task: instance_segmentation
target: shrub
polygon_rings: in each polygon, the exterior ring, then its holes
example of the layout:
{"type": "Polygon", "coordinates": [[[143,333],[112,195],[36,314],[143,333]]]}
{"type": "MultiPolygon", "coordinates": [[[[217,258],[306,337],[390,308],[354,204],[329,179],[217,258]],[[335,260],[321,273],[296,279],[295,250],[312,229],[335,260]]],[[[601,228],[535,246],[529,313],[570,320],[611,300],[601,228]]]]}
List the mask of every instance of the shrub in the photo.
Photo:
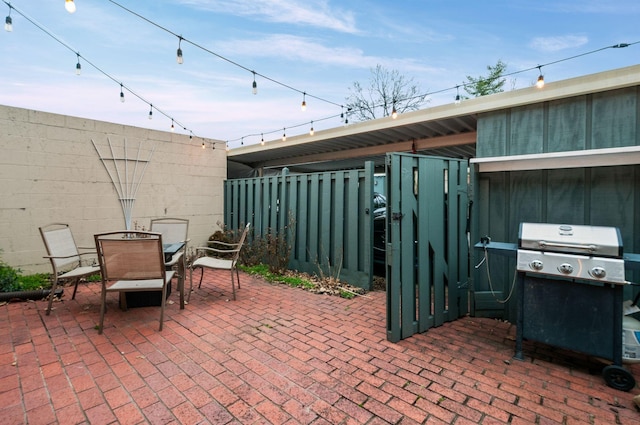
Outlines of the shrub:
{"type": "Polygon", "coordinates": [[[50,287],[49,274],[36,274],[23,276],[20,269],[16,269],[10,266],[0,259],[0,292],[11,292],[35,290],[50,287]]]}

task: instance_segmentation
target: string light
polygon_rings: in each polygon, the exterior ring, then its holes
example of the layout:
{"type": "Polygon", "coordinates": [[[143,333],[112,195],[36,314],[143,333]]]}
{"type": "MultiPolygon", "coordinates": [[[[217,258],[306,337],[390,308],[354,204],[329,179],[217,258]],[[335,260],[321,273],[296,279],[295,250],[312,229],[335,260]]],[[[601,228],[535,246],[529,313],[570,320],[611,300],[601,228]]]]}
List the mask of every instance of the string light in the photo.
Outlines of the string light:
{"type": "Polygon", "coordinates": [[[6,17],[5,22],[5,27],[4,27],[7,32],[12,32],[13,29],[12,24],[11,11],[12,7],[9,3],[9,15],[6,17]]]}
{"type": "Polygon", "coordinates": [[[201,147],[202,145],[202,149],[205,149],[206,147],[204,139],[203,139],[202,143],[201,147]]]}
{"type": "Polygon", "coordinates": [[[539,74],[536,84],[536,87],[539,88],[543,88],[545,83],[544,80],[544,78],[541,72],[541,66],[538,66],[539,74]]]}
{"type": "Polygon", "coordinates": [[[263,134],[261,132],[261,144],[263,147],[265,143],[263,134]]]}
{"type": "Polygon", "coordinates": [[[313,121],[311,121],[311,125],[309,133],[311,137],[312,136],[314,135],[313,121]]]}
{"type": "Polygon", "coordinates": [[[150,104],[150,110],[148,115],[148,119],[151,120],[153,117],[153,106],[154,105],[150,104]]]}
{"type": "Polygon", "coordinates": [[[179,46],[177,50],[177,63],[179,64],[183,64],[183,55],[181,47],[182,36],[179,36],[179,46]]]}
{"type": "Polygon", "coordinates": [[[65,9],[70,13],[74,13],[76,10],[76,4],[75,6],[74,0],[65,0],[65,9]]]}
{"type": "Polygon", "coordinates": [[[80,57],[79,53],[77,53],[77,57],[76,72],[75,70],[76,75],[80,75],[81,74],[81,70],[80,57]]]}
{"type": "Polygon", "coordinates": [[[394,99],[394,103],[391,115],[392,119],[396,119],[398,114],[395,106],[395,101],[394,99]]]}
{"type": "Polygon", "coordinates": [[[170,131],[173,132],[175,131],[174,122],[173,118],[171,121],[171,124],[170,131]]]}
{"type": "Polygon", "coordinates": [[[301,105],[301,109],[303,112],[306,111],[307,106],[306,103],[306,93],[303,92],[303,100],[301,105]]]}
{"type": "Polygon", "coordinates": [[[460,104],[461,100],[459,92],[459,85],[456,86],[456,91],[457,93],[455,99],[455,104],[460,104]]]}
{"type": "Polygon", "coordinates": [[[121,103],[123,103],[125,102],[125,98],[123,90],[123,85],[121,82],[120,87],[121,87],[120,94],[120,99],[121,103]]]}
{"type": "Polygon", "coordinates": [[[256,78],[255,80],[256,75],[255,71],[252,71],[253,73],[252,94],[253,93],[255,96],[257,93],[257,85],[256,78]]]}
{"type": "Polygon", "coordinates": [[[282,139],[283,142],[286,141],[286,128],[283,128],[283,132],[282,139]]]}

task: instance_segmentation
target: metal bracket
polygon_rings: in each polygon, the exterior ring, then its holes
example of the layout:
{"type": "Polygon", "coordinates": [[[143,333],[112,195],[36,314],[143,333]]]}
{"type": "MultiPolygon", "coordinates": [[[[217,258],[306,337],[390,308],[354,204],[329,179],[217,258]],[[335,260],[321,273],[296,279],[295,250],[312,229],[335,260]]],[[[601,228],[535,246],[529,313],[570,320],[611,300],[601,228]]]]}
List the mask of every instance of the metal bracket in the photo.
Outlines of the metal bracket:
{"type": "Polygon", "coordinates": [[[391,214],[391,219],[394,220],[398,221],[402,219],[404,216],[404,214],[402,213],[396,212],[391,214]]]}

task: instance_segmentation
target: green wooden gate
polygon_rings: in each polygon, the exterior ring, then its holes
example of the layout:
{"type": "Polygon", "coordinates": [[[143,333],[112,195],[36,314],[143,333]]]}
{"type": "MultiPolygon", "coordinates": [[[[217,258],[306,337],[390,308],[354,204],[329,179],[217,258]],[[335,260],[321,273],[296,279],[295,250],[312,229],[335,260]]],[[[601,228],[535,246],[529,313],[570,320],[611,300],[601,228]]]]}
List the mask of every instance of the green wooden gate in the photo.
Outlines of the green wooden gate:
{"type": "Polygon", "coordinates": [[[387,187],[386,271],[387,281],[387,339],[394,342],[464,316],[468,311],[469,249],[468,229],[470,204],[468,191],[469,183],[468,162],[463,160],[394,153],[387,154],[386,163],[387,187]]]}

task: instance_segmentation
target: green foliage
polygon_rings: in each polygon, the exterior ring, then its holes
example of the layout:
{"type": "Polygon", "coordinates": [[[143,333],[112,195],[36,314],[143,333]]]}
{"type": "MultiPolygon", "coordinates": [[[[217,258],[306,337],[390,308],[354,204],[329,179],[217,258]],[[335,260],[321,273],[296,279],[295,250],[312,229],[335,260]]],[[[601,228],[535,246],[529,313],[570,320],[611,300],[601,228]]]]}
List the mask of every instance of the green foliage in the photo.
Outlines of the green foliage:
{"type": "Polygon", "coordinates": [[[266,281],[274,283],[282,283],[292,287],[300,287],[306,289],[314,288],[314,283],[302,277],[278,274],[271,271],[269,266],[263,263],[250,266],[239,266],[240,269],[249,274],[254,275],[258,275],[264,278],[266,281]]]}
{"type": "Polygon", "coordinates": [[[295,219],[290,215],[288,224],[279,232],[268,228],[263,236],[255,234],[255,229],[251,228],[250,236],[242,249],[240,257],[240,262],[245,265],[250,266],[264,264],[268,266],[271,273],[279,275],[284,275],[288,269],[289,262],[295,233],[295,219]]]}
{"type": "Polygon", "coordinates": [[[471,97],[478,97],[496,93],[503,92],[503,86],[506,78],[502,77],[506,69],[507,65],[499,59],[495,66],[486,66],[489,73],[487,76],[475,78],[467,75],[467,83],[464,84],[464,89],[471,97]]]}
{"type": "Polygon", "coordinates": [[[10,266],[0,259],[0,292],[11,292],[35,290],[50,287],[49,276],[46,274],[36,274],[23,276],[20,269],[16,269],[10,266]]]}

